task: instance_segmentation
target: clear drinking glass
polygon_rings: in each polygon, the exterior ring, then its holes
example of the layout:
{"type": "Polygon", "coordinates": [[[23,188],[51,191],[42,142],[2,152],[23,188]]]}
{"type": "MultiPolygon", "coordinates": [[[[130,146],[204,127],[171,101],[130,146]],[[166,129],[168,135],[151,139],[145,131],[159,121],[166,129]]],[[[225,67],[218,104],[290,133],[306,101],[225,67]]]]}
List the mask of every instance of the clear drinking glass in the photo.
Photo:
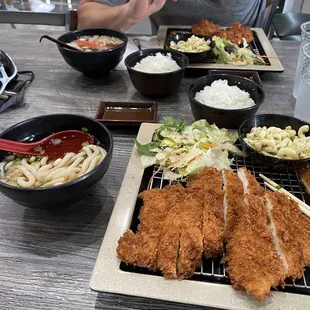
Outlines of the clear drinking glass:
{"type": "Polygon", "coordinates": [[[294,84],[293,93],[293,95],[296,99],[297,97],[300,81],[301,73],[303,54],[302,49],[305,44],[310,43],[310,21],[306,22],[301,25],[301,41],[299,53],[298,61],[296,69],[294,84]]]}
{"type": "Polygon", "coordinates": [[[309,98],[310,92],[310,43],[305,44],[302,49],[303,56],[302,54],[301,71],[301,75],[299,88],[297,96],[296,104],[295,109],[294,116],[305,121],[310,122],[310,102],[309,98]]]}

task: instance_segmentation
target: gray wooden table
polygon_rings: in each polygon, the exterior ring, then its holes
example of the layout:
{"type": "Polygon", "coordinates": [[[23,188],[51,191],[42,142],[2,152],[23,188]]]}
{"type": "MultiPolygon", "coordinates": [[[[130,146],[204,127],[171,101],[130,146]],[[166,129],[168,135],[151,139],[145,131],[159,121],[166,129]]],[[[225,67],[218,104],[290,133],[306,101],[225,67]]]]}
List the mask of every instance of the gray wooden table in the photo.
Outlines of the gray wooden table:
{"type": "MultiPolygon", "coordinates": [[[[18,205],[0,194],[0,309],[34,309],[127,309],[203,309],[199,307],[182,305],[140,298],[92,292],[88,285],[91,274],[125,171],[138,129],[111,129],[115,143],[114,153],[109,170],[96,189],[86,198],[68,209],[55,212],[29,209],[18,205]]],[[[72,113],[94,117],[100,100],[146,100],[132,86],[126,71],[114,71],[106,78],[99,80],[90,80],[72,69],[64,62],[54,44],[47,41],[39,43],[41,32],[0,29],[0,48],[11,55],[19,70],[33,70],[37,77],[26,93],[24,107],[13,109],[0,114],[0,131],[24,119],[50,113],[72,113]]],[[[283,73],[266,73],[262,75],[266,98],[258,113],[269,112],[287,114],[293,114],[295,100],[292,96],[292,90],[298,51],[298,43],[289,43],[276,41],[272,43],[285,69],[283,73]]],[[[184,79],[178,93],[159,101],[158,121],[162,121],[164,116],[183,117],[189,122],[193,121],[186,92],[188,84],[195,77],[191,76],[184,79]]],[[[56,37],[60,33],[50,33],[56,37]]]]}

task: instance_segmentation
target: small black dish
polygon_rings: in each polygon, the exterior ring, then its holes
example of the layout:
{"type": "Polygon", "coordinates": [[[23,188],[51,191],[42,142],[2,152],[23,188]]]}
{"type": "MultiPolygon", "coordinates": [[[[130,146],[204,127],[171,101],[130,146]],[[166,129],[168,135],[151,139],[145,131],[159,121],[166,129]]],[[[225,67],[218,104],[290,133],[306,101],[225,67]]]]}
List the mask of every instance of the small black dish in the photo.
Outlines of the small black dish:
{"type": "MultiPolygon", "coordinates": [[[[108,169],[112,157],[113,145],[113,140],[111,135],[106,127],[95,120],[84,116],[69,114],[53,114],[32,118],[19,123],[7,129],[0,133],[1,138],[22,142],[30,142],[37,141],[55,132],[66,130],[81,130],[86,127],[88,131],[107,152],[106,157],[92,170],[79,178],[67,183],[53,187],[43,188],[22,188],[10,185],[0,182],[0,192],[17,203],[28,207],[39,208],[52,208],[65,207],[72,203],[81,199],[87,195],[90,191],[101,179],[105,174],[108,169]]],[[[10,154],[0,150],[0,163],[10,154]]]]}
{"type": "Polygon", "coordinates": [[[121,32],[109,29],[85,29],[81,30],[77,30],[69,32],[59,37],[58,40],[68,43],[78,39],[83,36],[100,35],[104,35],[116,37],[122,40],[123,43],[113,48],[107,50],[86,52],[69,49],[60,45],[57,45],[60,52],[66,62],[74,69],[81,72],[86,76],[93,78],[99,78],[106,75],[119,64],[122,59],[125,52],[128,40],[127,36],[121,32]]]}
{"type": "MultiPolygon", "coordinates": [[[[210,50],[201,52],[183,52],[179,51],[178,52],[182,53],[188,57],[189,61],[189,63],[196,63],[203,62],[207,59],[212,59],[212,57],[214,58],[213,54],[212,53],[213,42],[210,39],[203,36],[195,35],[197,37],[206,39],[211,41],[210,44],[210,50]]],[[[165,48],[170,51],[176,51],[178,51],[174,49],[170,47],[171,42],[173,42],[177,43],[180,41],[186,41],[194,34],[190,33],[178,33],[176,34],[166,38],[165,44],[165,48]]]]}
{"type": "Polygon", "coordinates": [[[140,93],[148,97],[159,98],[165,97],[171,94],[176,91],[179,87],[183,78],[185,70],[189,62],[187,57],[183,54],[179,52],[175,51],[168,51],[164,49],[146,49],[139,51],[137,51],[127,56],[124,62],[126,66],[133,85],[140,93]],[[148,73],[140,71],[133,69],[134,66],[144,58],[148,56],[155,56],[157,52],[166,55],[170,53],[173,60],[175,60],[180,67],[180,69],[171,72],[163,73],[148,73]]]}
{"type": "Polygon", "coordinates": [[[101,101],[99,105],[98,110],[96,116],[96,120],[106,125],[123,126],[139,126],[142,122],[152,123],[156,123],[157,117],[157,102],[121,102],[101,101]]]}
{"type": "MultiPolygon", "coordinates": [[[[253,127],[261,127],[265,126],[268,127],[273,126],[278,127],[283,129],[287,126],[291,126],[297,132],[300,127],[307,124],[310,128],[310,124],[304,121],[295,118],[290,116],[275,114],[262,114],[260,115],[256,115],[244,121],[240,126],[238,132],[240,141],[242,145],[244,152],[254,160],[262,164],[270,166],[275,166],[281,168],[295,169],[300,168],[307,168],[310,164],[310,158],[297,160],[276,158],[276,157],[266,155],[256,150],[249,145],[244,141],[246,134],[250,132],[253,127]]],[[[305,134],[309,137],[309,132],[305,134]]]]}
{"type": "Polygon", "coordinates": [[[231,129],[237,129],[242,122],[256,113],[260,106],[264,102],[265,96],[265,92],[260,86],[253,81],[247,78],[239,76],[227,74],[216,74],[212,75],[209,75],[198,78],[191,83],[188,89],[188,95],[194,120],[205,119],[210,123],[214,123],[219,127],[223,127],[231,129]],[[205,86],[210,86],[214,81],[220,79],[227,80],[229,86],[236,86],[242,90],[248,92],[255,103],[256,104],[248,108],[236,109],[224,109],[212,107],[201,103],[194,99],[197,92],[203,90],[205,86]]]}

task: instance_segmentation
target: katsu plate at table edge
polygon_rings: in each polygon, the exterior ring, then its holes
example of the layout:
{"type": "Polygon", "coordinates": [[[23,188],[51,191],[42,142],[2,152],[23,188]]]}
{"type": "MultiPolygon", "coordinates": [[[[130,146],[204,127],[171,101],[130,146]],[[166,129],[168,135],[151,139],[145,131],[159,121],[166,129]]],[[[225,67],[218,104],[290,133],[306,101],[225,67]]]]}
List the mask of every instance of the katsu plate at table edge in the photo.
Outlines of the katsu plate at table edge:
{"type": "MultiPolygon", "coordinates": [[[[91,117],[68,113],[41,115],[12,125],[0,134],[0,192],[20,205],[35,208],[66,208],[76,201],[82,201],[86,205],[94,188],[114,181],[110,165],[120,154],[123,139],[133,148],[104,237],[90,280],[91,290],[225,309],[289,309],[287,305],[306,310],[310,303],[310,123],[287,115],[261,113],[260,108],[274,104],[268,100],[272,90],[264,86],[264,74],[279,74],[283,71],[282,65],[262,29],[254,29],[235,23],[226,29],[205,20],[193,25],[176,27],[162,26],[158,34],[159,46],[132,52],[124,56],[126,86],[134,95],[123,100],[109,95],[115,83],[115,92],[122,92],[125,83],[118,84],[116,66],[122,61],[129,38],[121,32],[104,29],[96,29],[70,32],[57,38],[71,47],[58,45],[59,51],[73,73],[81,72],[78,82],[82,89],[84,80],[88,89],[102,82],[104,99],[98,102],[98,111],[91,117]],[[49,157],[44,145],[36,145],[30,153],[23,153],[21,143],[31,143],[66,130],[72,130],[85,133],[78,149],[67,149],[61,156],[49,157]],[[186,97],[186,105],[178,106],[169,114],[168,102],[181,103],[180,95],[186,97]],[[11,143],[21,148],[12,153],[2,146],[11,143]],[[187,75],[189,70],[197,69],[195,77],[187,75]],[[108,74],[112,76],[107,85],[107,78],[97,79],[108,74]],[[133,140],[133,125],[138,133],[133,140]],[[201,76],[201,69],[210,70],[201,76]],[[190,57],[198,53],[200,57],[190,57]],[[104,175],[108,172],[111,179],[104,175]]],[[[67,139],[52,139],[51,144],[55,148],[64,146],[67,139]]]]}

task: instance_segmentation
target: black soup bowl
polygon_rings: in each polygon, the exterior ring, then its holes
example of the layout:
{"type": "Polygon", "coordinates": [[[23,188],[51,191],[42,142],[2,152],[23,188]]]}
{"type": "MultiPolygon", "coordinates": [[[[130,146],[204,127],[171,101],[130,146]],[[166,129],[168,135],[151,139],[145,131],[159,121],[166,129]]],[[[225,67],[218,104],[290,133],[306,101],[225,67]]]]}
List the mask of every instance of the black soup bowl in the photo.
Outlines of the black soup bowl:
{"type": "MultiPolygon", "coordinates": [[[[213,57],[212,48],[214,44],[210,39],[203,36],[195,35],[196,37],[203,38],[207,41],[210,41],[210,49],[205,51],[199,52],[187,52],[179,51],[188,57],[190,63],[196,63],[203,62],[208,59],[210,59],[213,57]]],[[[170,51],[177,51],[177,50],[170,47],[171,42],[177,43],[181,41],[186,41],[194,35],[191,33],[178,33],[176,34],[166,38],[165,44],[165,48],[170,51]]]]}
{"type": "MultiPolygon", "coordinates": [[[[272,126],[282,128],[280,129],[285,129],[285,127],[290,126],[297,132],[300,127],[307,125],[310,127],[310,124],[304,121],[295,118],[290,116],[275,114],[263,114],[259,115],[256,115],[244,121],[240,126],[238,130],[239,138],[243,149],[245,153],[249,156],[255,161],[260,163],[264,165],[273,166],[280,168],[291,169],[304,168],[310,165],[310,158],[302,159],[291,159],[279,158],[272,156],[267,155],[261,152],[256,150],[247,143],[244,140],[253,127],[262,127],[266,126],[267,128],[272,126]]],[[[309,132],[305,134],[309,137],[309,132]]]]}
{"type": "Polygon", "coordinates": [[[93,51],[87,52],[70,49],[57,44],[59,51],[60,52],[67,64],[76,70],[83,73],[86,76],[93,78],[98,78],[106,75],[119,64],[122,59],[125,52],[128,40],[127,36],[121,32],[109,29],[84,29],[82,30],[75,30],[62,35],[57,39],[63,42],[68,43],[78,39],[83,36],[102,35],[115,37],[120,39],[124,42],[114,47],[106,50],[98,51],[93,51]]]}
{"type": "MultiPolygon", "coordinates": [[[[37,141],[55,132],[66,130],[82,130],[82,128],[87,128],[89,133],[94,137],[95,141],[107,151],[106,157],[100,162],[98,166],[84,175],[70,182],[52,187],[42,188],[23,188],[9,185],[0,181],[0,192],[19,204],[29,207],[40,208],[49,208],[64,207],[85,197],[90,191],[101,179],[105,174],[108,169],[112,157],[113,145],[113,139],[106,127],[93,119],[84,116],[69,114],[52,114],[43,116],[32,118],[19,123],[7,129],[0,133],[1,138],[13,140],[21,142],[30,142],[37,141]]],[[[7,151],[0,151],[0,161],[2,162],[9,154],[7,151]]]]}
{"type": "Polygon", "coordinates": [[[176,91],[179,87],[183,78],[185,70],[189,62],[187,57],[183,54],[179,52],[173,51],[168,51],[164,49],[146,49],[137,51],[127,56],[125,60],[125,64],[127,68],[130,78],[134,87],[142,94],[148,97],[160,98],[165,97],[171,94],[176,91]],[[150,73],[139,71],[132,68],[145,57],[151,56],[155,56],[157,52],[166,55],[170,53],[172,58],[180,67],[180,69],[171,72],[163,73],[150,73]]]}
{"type": "Polygon", "coordinates": [[[212,75],[209,75],[197,78],[191,83],[188,89],[188,95],[194,120],[205,119],[210,123],[214,123],[219,127],[223,127],[233,129],[237,129],[242,122],[255,114],[265,99],[265,93],[261,86],[260,86],[253,81],[247,78],[235,75],[227,74],[216,74],[212,75]],[[221,80],[227,80],[229,86],[236,86],[240,89],[248,92],[255,104],[250,107],[238,109],[230,109],[216,108],[212,106],[208,106],[196,100],[195,97],[196,93],[204,89],[205,86],[210,86],[216,80],[221,80]]]}

